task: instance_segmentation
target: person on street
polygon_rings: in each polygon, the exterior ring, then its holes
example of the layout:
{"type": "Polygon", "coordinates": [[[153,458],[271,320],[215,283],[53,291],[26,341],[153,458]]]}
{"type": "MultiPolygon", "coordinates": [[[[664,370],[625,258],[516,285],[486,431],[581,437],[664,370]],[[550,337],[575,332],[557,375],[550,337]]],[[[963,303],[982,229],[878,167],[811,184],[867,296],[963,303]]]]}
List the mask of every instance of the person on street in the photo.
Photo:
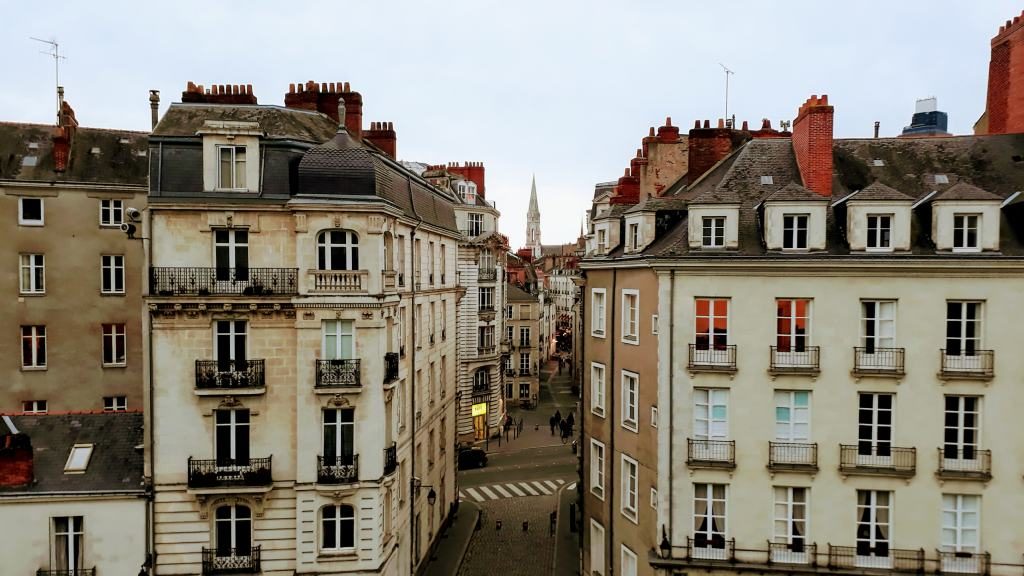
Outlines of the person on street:
{"type": "Polygon", "coordinates": [[[574,426],[574,417],[572,412],[570,412],[567,417],[567,421],[570,432],[571,432],[574,426]]]}
{"type": "Polygon", "coordinates": [[[556,423],[560,422],[562,420],[562,416],[559,410],[556,409],[554,416],[556,423]]]}
{"type": "Polygon", "coordinates": [[[549,425],[552,437],[555,433],[554,431],[556,423],[556,418],[557,417],[553,416],[549,419],[549,425]]]}

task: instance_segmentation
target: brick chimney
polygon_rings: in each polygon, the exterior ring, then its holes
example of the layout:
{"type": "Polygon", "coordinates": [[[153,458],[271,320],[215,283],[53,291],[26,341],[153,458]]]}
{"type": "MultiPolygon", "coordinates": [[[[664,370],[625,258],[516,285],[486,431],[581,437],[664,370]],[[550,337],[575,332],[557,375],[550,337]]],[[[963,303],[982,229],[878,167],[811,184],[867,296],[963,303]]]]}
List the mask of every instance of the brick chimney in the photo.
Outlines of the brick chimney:
{"type": "MultiPolygon", "coordinates": [[[[371,122],[370,128],[363,132],[363,138],[378,147],[391,157],[396,159],[397,140],[397,136],[395,131],[391,122],[371,122]]],[[[346,118],[348,115],[348,107],[346,104],[346,118]]]]}
{"type": "Polygon", "coordinates": [[[680,135],[679,127],[673,125],[671,117],[667,117],[664,125],[658,128],[655,135],[655,129],[651,127],[648,135],[642,139],[642,146],[634,160],[639,160],[640,197],[644,198],[661,195],[666,187],[688,170],[688,137],[680,135]]]}
{"type": "Polygon", "coordinates": [[[988,124],[987,134],[1024,133],[1024,12],[1021,14],[1006,22],[991,41],[991,55],[990,59],[986,108],[988,124]]]}
{"type": "MultiPolygon", "coordinates": [[[[762,120],[762,127],[758,130],[750,131],[751,136],[756,139],[773,138],[786,138],[791,136],[791,134],[787,132],[781,132],[772,128],[770,120],[766,118],[762,120]]],[[[747,130],[747,122],[743,121],[743,130],[747,130]]]]}
{"type": "Polygon", "coordinates": [[[21,433],[0,435],[0,487],[16,487],[30,485],[34,479],[33,451],[29,437],[21,433]]]}
{"type": "Polygon", "coordinates": [[[483,162],[471,162],[467,161],[460,165],[458,162],[450,163],[447,167],[448,172],[459,174],[476,184],[478,196],[485,197],[485,168],[483,162]]]}
{"type": "Polygon", "coordinates": [[[251,84],[240,85],[213,85],[207,88],[202,85],[197,85],[189,81],[181,99],[183,103],[235,104],[250,105],[257,105],[257,98],[253,93],[251,84]]]}
{"type": "Polygon", "coordinates": [[[688,132],[688,182],[694,182],[720,161],[730,154],[736,145],[740,144],[746,139],[741,132],[726,128],[724,120],[719,118],[717,128],[712,128],[708,120],[704,120],[702,127],[699,120],[695,122],[694,128],[688,132]]]}
{"type": "Polygon", "coordinates": [[[823,196],[830,197],[832,190],[833,162],[833,107],[829,105],[827,95],[818,96],[813,95],[799,108],[797,117],[793,122],[792,143],[798,166],[805,187],[823,196]]]}
{"type": "Polygon", "coordinates": [[[289,108],[318,111],[332,118],[335,122],[339,122],[338,105],[339,98],[343,98],[345,103],[345,127],[351,137],[362,140],[362,98],[360,93],[351,91],[350,86],[348,82],[317,83],[313,81],[308,81],[304,84],[289,84],[289,92],[285,96],[285,106],[289,108]]]}
{"type": "Polygon", "coordinates": [[[52,135],[53,145],[54,171],[60,173],[65,172],[69,166],[71,146],[78,123],[73,109],[64,99],[63,87],[58,87],[58,95],[60,103],[60,111],[58,117],[58,124],[55,128],[52,135]]]}
{"type": "Polygon", "coordinates": [[[640,189],[639,168],[638,159],[634,158],[631,162],[630,168],[625,169],[624,175],[620,177],[616,186],[609,200],[610,204],[637,204],[639,201],[640,189]]]}

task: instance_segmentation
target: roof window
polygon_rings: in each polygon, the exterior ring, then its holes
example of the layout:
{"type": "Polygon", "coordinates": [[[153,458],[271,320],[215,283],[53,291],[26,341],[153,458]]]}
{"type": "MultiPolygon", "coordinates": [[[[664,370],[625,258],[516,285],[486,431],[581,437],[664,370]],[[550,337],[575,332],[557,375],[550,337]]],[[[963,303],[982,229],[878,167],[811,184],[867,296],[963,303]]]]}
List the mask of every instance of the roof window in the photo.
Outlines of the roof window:
{"type": "Polygon", "coordinates": [[[763,175],[759,178],[761,178],[761,185],[772,185],[774,184],[773,177],[772,175],[763,175]]]}
{"type": "Polygon", "coordinates": [[[945,174],[935,174],[934,177],[935,184],[948,184],[949,182],[948,176],[945,174]]]}
{"type": "Polygon", "coordinates": [[[88,466],[94,446],[95,445],[94,444],[75,444],[72,448],[64,469],[65,473],[81,473],[85,472],[88,466]]]}
{"type": "Polygon", "coordinates": [[[884,160],[880,159],[873,159],[872,164],[872,165],[876,167],[880,167],[885,166],[885,164],[884,160]]]}

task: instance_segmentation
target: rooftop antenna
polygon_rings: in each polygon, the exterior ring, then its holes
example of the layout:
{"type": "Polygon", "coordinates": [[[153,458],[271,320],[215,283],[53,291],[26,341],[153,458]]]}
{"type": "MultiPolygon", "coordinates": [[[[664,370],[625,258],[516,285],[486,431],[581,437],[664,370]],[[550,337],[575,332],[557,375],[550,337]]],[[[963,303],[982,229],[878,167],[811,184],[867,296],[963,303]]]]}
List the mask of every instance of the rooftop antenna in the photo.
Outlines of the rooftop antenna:
{"type": "Polygon", "coordinates": [[[53,57],[55,64],[55,82],[57,89],[57,110],[58,124],[60,123],[61,103],[60,93],[59,66],[60,60],[67,58],[59,52],[59,44],[54,40],[46,40],[34,37],[29,37],[30,39],[50,46],[50,51],[40,51],[40,53],[53,57]]]}
{"type": "Polygon", "coordinates": [[[730,69],[723,64],[719,63],[725,74],[725,118],[728,119],[729,117],[728,107],[729,101],[729,76],[736,73],[730,69]]]}

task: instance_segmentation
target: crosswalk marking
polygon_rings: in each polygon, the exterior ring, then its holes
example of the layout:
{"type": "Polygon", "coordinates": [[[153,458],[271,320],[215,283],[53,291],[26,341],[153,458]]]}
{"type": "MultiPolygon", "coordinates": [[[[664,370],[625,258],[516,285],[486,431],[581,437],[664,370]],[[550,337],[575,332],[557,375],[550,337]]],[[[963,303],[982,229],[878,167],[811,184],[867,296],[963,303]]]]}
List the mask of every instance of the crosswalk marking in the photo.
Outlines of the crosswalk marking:
{"type": "Polygon", "coordinates": [[[501,485],[495,485],[491,487],[497,492],[501,494],[502,496],[507,498],[512,497],[511,493],[510,493],[504,489],[503,489],[501,485]]]}
{"type": "Polygon", "coordinates": [[[491,500],[499,498],[485,486],[480,486],[479,488],[481,492],[485,493],[491,500]]]}
{"type": "Polygon", "coordinates": [[[557,491],[558,487],[554,482],[548,480],[543,482],[550,487],[553,491],[557,491]]]}
{"type": "Polygon", "coordinates": [[[474,499],[478,501],[483,501],[484,499],[472,488],[467,488],[467,491],[473,498],[474,499]]]}
{"type": "Polygon", "coordinates": [[[510,483],[505,485],[506,488],[517,496],[525,496],[526,494],[521,490],[513,483],[510,483]]]}
{"type": "Polygon", "coordinates": [[[517,484],[522,487],[525,491],[529,492],[529,494],[534,496],[538,495],[538,492],[533,489],[528,483],[524,482],[521,482],[517,484]]]}
{"type": "Polygon", "coordinates": [[[535,488],[544,494],[547,495],[551,493],[549,489],[546,488],[543,484],[538,481],[533,481],[532,484],[535,488]]]}
{"type": "Polygon", "coordinates": [[[459,497],[464,500],[472,500],[478,502],[484,502],[497,499],[549,495],[556,493],[567,483],[565,479],[523,481],[499,483],[480,486],[468,487],[459,490],[459,497]]]}

